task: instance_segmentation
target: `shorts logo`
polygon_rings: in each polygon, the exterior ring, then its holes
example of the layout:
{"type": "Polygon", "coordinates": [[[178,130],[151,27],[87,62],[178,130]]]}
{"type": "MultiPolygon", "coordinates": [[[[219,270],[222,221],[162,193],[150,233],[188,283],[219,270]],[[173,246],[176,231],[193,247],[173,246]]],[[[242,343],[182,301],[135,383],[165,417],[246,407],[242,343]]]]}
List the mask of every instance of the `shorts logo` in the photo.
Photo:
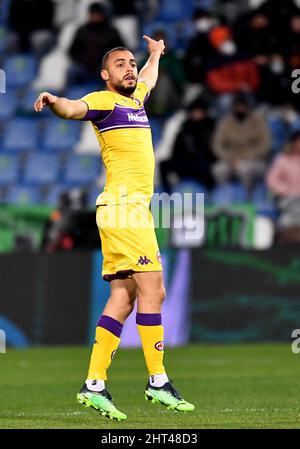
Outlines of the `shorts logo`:
{"type": "Polygon", "coordinates": [[[143,265],[147,265],[149,263],[153,263],[152,261],[145,256],[140,256],[140,257],[136,265],[140,265],[139,264],[143,265]]]}
{"type": "Polygon", "coordinates": [[[116,350],[114,350],[111,354],[111,361],[113,359],[116,353],[116,350]]]}
{"type": "Polygon", "coordinates": [[[160,251],[157,251],[156,256],[157,259],[159,263],[162,263],[160,251]]]}
{"type": "Polygon", "coordinates": [[[155,344],[155,348],[159,351],[163,351],[164,349],[164,345],[163,341],[159,341],[155,344]]]}

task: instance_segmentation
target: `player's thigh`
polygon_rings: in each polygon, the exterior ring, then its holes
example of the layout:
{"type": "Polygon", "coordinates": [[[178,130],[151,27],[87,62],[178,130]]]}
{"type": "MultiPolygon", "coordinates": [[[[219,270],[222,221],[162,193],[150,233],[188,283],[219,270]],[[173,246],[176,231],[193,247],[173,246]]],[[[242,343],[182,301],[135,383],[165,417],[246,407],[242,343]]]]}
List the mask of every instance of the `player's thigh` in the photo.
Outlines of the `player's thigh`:
{"type": "Polygon", "coordinates": [[[132,276],[137,286],[137,294],[139,298],[144,297],[155,296],[163,299],[165,295],[165,291],[162,271],[151,271],[147,272],[135,272],[132,276]]]}
{"type": "Polygon", "coordinates": [[[132,277],[127,277],[129,278],[121,279],[115,279],[110,282],[110,289],[111,291],[110,298],[114,299],[117,301],[127,302],[130,303],[134,303],[137,295],[137,288],[136,283],[132,277]]]}
{"type": "Polygon", "coordinates": [[[122,323],[124,323],[126,319],[130,314],[132,312],[137,294],[135,281],[131,278],[124,279],[115,279],[110,282],[111,294],[108,300],[102,313],[104,315],[108,315],[122,323]]]}

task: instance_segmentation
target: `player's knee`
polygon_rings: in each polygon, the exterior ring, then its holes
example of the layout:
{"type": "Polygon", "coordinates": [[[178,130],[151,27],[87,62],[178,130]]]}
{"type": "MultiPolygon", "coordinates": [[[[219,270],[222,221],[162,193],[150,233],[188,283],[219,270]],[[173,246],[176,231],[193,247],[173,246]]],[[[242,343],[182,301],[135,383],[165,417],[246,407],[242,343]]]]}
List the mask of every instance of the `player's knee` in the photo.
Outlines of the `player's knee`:
{"type": "Polygon", "coordinates": [[[162,304],[165,298],[166,294],[165,288],[163,287],[159,287],[156,291],[154,295],[153,296],[154,302],[159,303],[157,304],[162,304]]]}
{"type": "Polygon", "coordinates": [[[129,301],[130,302],[124,303],[123,304],[122,309],[124,316],[124,317],[128,317],[131,313],[132,312],[134,307],[134,303],[133,303],[129,301]]]}
{"type": "Polygon", "coordinates": [[[159,289],[159,293],[158,296],[161,303],[163,302],[166,296],[166,291],[164,287],[163,286],[159,289]]]}

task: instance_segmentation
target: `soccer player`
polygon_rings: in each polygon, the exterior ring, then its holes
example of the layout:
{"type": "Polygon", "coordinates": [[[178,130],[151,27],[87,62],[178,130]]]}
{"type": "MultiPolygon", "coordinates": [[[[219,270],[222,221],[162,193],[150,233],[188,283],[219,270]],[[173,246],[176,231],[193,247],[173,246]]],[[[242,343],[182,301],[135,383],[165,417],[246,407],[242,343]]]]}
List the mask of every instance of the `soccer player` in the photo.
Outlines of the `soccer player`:
{"type": "Polygon", "coordinates": [[[92,407],[108,418],[120,420],[127,419],[126,415],[116,408],[110,395],[106,389],[107,371],[120,342],[122,327],[137,301],[137,310],[136,321],[149,374],[149,379],[144,393],[147,400],[165,405],[168,409],[185,412],[194,410],[194,406],[184,400],[172,385],[167,376],[163,362],[164,351],[161,309],[165,293],[163,282],[161,259],[155,233],[153,220],[149,207],[150,201],[153,194],[154,158],[150,126],[144,108],[144,103],[155,85],[158,77],[159,60],[164,51],[164,42],[144,37],[148,44],[149,58],[139,74],[134,56],[129,50],[123,47],[114,48],[105,54],[102,63],[101,76],[107,86],[105,91],[93,92],[78,100],[72,100],[57,97],[46,92],[41,93],[34,104],[35,110],[39,113],[46,105],[55,114],[64,119],[86,120],[91,122],[99,142],[107,176],[105,189],[96,200],[96,219],[102,243],[103,261],[102,277],[110,283],[111,293],[97,325],[87,378],[77,397],[79,403],[92,407]]]}

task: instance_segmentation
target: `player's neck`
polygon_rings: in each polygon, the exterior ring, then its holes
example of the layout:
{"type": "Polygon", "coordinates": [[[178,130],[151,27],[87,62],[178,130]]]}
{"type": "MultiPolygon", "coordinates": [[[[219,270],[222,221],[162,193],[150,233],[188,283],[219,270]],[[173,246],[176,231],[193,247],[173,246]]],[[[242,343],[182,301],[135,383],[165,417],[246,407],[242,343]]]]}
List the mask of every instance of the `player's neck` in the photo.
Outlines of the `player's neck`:
{"type": "Polygon", "coordinates": [[[106,89],[111,92],[113,92],[126,97],[128,98],[132,98],[133,97],[133,93],[128,93],[128,94],[123,92],[119,92],[118,90],[111,86],[106,86],[106,89]]]}

